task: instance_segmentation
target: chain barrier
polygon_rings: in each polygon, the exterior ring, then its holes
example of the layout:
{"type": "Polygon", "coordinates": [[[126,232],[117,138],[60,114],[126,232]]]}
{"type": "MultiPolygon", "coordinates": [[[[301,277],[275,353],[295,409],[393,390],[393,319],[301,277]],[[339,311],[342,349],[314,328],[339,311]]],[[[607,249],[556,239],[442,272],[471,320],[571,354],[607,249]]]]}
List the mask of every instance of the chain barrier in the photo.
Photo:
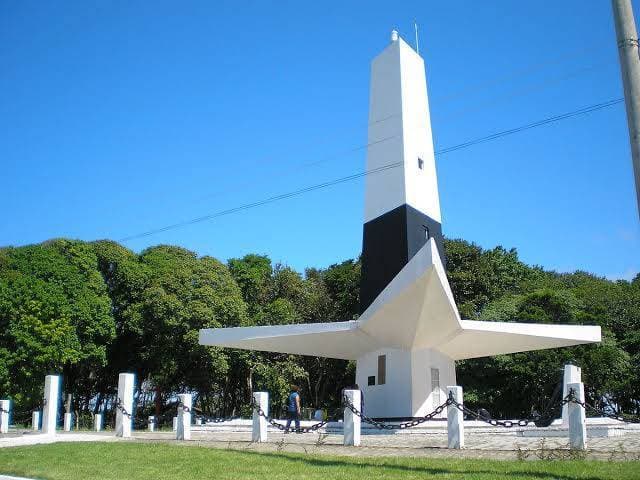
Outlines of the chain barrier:
{"type": "Polygon", "coordinates": [[[129,418],[133,417],[132,416],[125,408],[123,404],[121,399],[118,396],[117,401],[115,407],[122,412],[123,415],[129,418]]]}
{"type": "Polygon", "coordinates": [[[436,407],[434,411],[424,416],[409,421],[398,423],[384,423],[367,416],[360,412],[346,396],[344,396],[343,400],[345,407],[349,409],[352,413],[361,418],[364,422],[372,425],[379,429],[390,430],[411,428],[427,421],[432,420],[438,415],[442,413],[446,407],[452,404],[452,396],[442,404],[436,407]]]}
{"type": "MultiPolygon", "coordinates": [[[[494,426],[498,426],[506,428],[521,427],[525,427],[531,424],[538,426],[548,426],[553,419],[552,414],[541,415],[537,415],[533,417],[523,419],[507,420],[490,419],[468,408],[463,404],[456,401],[450,393],[449,399],[452,405],[465,414],[479,420],[494,426]]],[[[557,405],[560,407],[574,400],[574,394],[571,390],[568,395],[557,405]]]]}
{"type": "Polygon", "coordinates": [[[314,432],[325,426],[329,421],[321,421],[317,423],[307,427],[303,427],[297,428],[289,426],[283,425],[270,417],[266,414],[260,406],[256,404],[252,398],[251,406],[257,411],[258,415],[264,418],[274,427],[281,431],[287,433],[291,432],[300,433],[309,433],[314,432]]]}
{"type": "MultiPolygon", "coordinates": [[[[640,423],[640,417],[636,416],[631,416],[622,414],[618,415],[614,413],[609,413],[602,409],[596,407],[583,401],[578,401],[575,397],[575,393],[572,388],[569,395],[573,396],[572,397],[571,401],[579,405],[586,411],[591,411],[596,413],[601,416],[613,419],[621,422],[628,423],[636,424],[640,423]]],[[[614,410],[612,406],[606,403],[606,407],[613,411],[614,410]]]]}

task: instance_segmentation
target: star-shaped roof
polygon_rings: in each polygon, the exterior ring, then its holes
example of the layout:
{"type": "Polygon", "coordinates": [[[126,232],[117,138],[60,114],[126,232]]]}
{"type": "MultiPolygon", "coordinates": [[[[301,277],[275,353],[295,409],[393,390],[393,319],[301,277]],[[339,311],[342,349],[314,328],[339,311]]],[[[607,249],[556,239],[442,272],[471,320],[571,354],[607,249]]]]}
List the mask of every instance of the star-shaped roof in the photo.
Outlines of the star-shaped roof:
{"type": "Polygon", "coordinates": [[[403,350],[434,349],[455,360],[599,342],[601,338],[600,326],[585,326],[461,320],[434,240],[430,239],[385,288],[358,320],[342,322],[208,329],[200,330],[200,344],[208,345],[355,360],[367,353],[385,348],[394,348],[403,350]]]}

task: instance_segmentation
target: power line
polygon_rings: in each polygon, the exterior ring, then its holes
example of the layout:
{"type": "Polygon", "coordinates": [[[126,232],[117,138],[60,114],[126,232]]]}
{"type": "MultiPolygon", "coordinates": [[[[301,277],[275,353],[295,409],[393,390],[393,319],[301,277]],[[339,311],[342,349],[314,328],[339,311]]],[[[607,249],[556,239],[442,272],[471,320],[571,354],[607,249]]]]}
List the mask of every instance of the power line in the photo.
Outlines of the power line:
{"type": "Polygon", "coordinates": [[[615,105],[623,102],[623,98],[616,99],[582,108],[571,112],[551,117],[535,122],[519,127],[499,132],[483,137],[465,142],[451,147],[445,148],[435,152],[436,155],[444,154],[478,144],[482,143],[537,127],[585,114],[615,105]]]}
{"type": "Polygon", "coordinates": [[[307,187],[294,191],[274,196],[263,200],[250,203],[204,216],[181,222],[145,232],[120,239],[118,241],[122,242],[155,234],[193,224],[198,223],[252,208],[296,196],[313,191],[343,183],[372,174],[378,173],[387,170],[400,166],[404,162],[400,161],[385,165],[366,171],[307,187]]]}
{"type": "MultiPolygon", "coordinates": [[[[340,184],[398,167],[403,164],[401,160],[372,169],[289,192],[274,196],[258,201],[184,221],[121,238],[117,241],[122,242],[145,237],[199,223],[260,206],[340,184]]],[[[620,98],[589,106],[570,112],[550,117],[515,128],[498,132],[453,146],[436,151],[434,155],[441,155],[506,136],[518,133],[534,128],[578,116],[583,115],[621,103],[624,98],[620,98]]]]}

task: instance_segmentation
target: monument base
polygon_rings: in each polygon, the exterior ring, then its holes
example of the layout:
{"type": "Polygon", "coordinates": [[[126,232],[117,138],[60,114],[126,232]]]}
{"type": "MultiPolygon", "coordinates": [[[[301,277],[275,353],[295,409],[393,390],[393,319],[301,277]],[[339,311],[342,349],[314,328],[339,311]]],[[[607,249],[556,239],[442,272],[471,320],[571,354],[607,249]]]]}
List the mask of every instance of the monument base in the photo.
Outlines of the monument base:
{"type": "MultiPolygon", "coordinates": [[[[452,359],[433,349],[406,350],[396,349],[381,349],[369,353],[357,359],[356,374],[356,382],[362,391],[364,399],[364,415],[376,418],[404,418],[421,417],[431,412],[439,405],[446,401],[446,386],[456,385],[455,364],[452,359]]],[[[446,409],[438,417],[446,419],[446,409]]]]}

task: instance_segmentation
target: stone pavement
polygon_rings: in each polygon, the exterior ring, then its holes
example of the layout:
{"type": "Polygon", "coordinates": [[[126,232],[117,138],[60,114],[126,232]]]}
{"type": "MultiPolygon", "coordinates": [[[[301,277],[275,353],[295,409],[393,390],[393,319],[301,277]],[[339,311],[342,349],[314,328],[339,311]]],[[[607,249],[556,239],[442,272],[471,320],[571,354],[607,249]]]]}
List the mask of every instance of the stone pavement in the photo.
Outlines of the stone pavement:
{"type": "MultiPolygon", "coordinates": [[[[474,433],[466,435],[466,448],[462,450],[450,450],[446,448],[447,439],[445,433],[407,433],[362,435],[362,447],[343,447],[342,435],[321,433],[299,434],[284,434],[278,431],[269,431],[269,442],[262,444],[251,443],[251,434],[247,431],[242,432],[216,431],[212,428],[193,431],[191,441],[176,441],[174,432],[156,432],[136,431],[131,439],[118,439],[110,432],[59,433],[54,437],[33,433],[0,437],[0,447],[20,446],[59,441],[90,441],[165,442],[188,446],[200,446],[261,452],[281,452],[304,453],[316,455],[365,456],[457,457],[503,459],[554,457],[567,458],[571,457],[567,447],[568,439],[563,437],[522,437],[514,435],[498,435],[491,433],[474,433]]],[[[589,438],[587,458],[607,460],[607,459],[640,460],[640,431],[634,431],[622,437],[589,438]]]]}

